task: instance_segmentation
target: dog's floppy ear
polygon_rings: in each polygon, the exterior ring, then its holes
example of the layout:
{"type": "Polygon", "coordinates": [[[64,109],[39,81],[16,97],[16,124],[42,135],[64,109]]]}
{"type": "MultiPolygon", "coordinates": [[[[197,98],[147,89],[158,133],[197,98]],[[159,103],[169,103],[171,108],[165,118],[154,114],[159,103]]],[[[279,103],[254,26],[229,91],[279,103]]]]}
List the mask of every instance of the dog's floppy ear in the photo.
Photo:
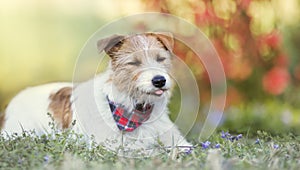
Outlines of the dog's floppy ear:
{"type": "Polygon", "coordinates": [[[169,32],[157,32],[153,34],[156,35],[159,41],[163,42],[162,43],[168,51],[172,52],[173,50],[174,45],[174,41],[173,34],[169,32]]]}
{"type": "Polygon", "coordinates": [[[98,52],[101,53],[104,49],[105,53],[106,53],[111,56],[113,53],[114,52],[115,52],[120,48],[123,43],[123,41],[125,37],[126,36],[120,35],[112,35],[112,36],[99,40],[98,39],[97,46],[98,52]]]}

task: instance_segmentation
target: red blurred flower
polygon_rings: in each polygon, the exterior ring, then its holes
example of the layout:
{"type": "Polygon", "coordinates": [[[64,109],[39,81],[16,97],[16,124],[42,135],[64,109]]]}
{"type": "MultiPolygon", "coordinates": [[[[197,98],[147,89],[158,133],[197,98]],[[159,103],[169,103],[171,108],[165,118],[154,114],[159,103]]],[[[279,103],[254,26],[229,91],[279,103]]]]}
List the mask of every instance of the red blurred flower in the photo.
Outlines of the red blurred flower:
{"type": "Polygon", "coordinates": [[[202,13],[200,13],[196,12],[195,15],[195,20],[196,24],[201,25],[205,25],[209,23],[213,22],[215,17],[214,18],[214,13],[212,11],[205,9],[206,10],[202,13]]]}
{"type": "Polygon", "coordinates": [[[281,37],[279,32],[277,31],[272,31],[274,32],[269,33],[271,34],[265,35],[261,38],[262,43],[266,44],[272,48],[276,49],[277,48],[280,46],[281,42],[281,37]]]}
{"type": "Polygon", "coordinates": [[[238,3],[240,5],[242,9],[246,9],[250,6],[251,0],[239,0],[238,3]]]}
{"type": "Polygon", "coordinates": [[[290,79],[290,75],[286,68],[279,67],[274,67],[268,72],[264,75],[263,80],[263,89],[267,92],[273,95],[277,95],[282,94],[287,87],[289,83],[290,79]]]}

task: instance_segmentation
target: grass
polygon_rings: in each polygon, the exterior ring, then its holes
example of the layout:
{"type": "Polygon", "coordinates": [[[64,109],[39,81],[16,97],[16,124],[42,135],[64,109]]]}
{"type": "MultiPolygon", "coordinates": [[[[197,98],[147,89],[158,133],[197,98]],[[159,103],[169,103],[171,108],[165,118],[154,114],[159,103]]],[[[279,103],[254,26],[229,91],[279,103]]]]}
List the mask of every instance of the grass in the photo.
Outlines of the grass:
{"type": "Polygon", "coordinates": [[[196,146],[194,150],[190,153],[180,153],[175,149],[166,151],[159,155],[153,157],[133,158],[120,157],[116,153],[106,150],[101,146],[92,141],[87,143],[83,136],[70,131],[68,132],[56,133],[45,135],[39,137],[33,132],[25,132],[21,135],[12,135],[8,137],[0,136],[0,169],[176,169],[266,169],[299,169],[300,165],[300,137],[297,137],[292,134],[287,134],[280,136],[273,136],[265,132],[259,131],[250,138],[245,134],[230,135],[229,133],[217,132],[206,141],[193,142],[196,146]]]}
{"type": "MultiPolygon", "coordinates": [[[[224,116],[226,120],[222,125],[209,139],[203,140],[193,139],[192,135],[189,136],[195,147],[192,152],[178,152],[177,148],[167,150],[161,149],[162,145],[157,145],[162,152],[161,154],[151,157],[143,157],[135,158],[123,157],[116,153],[105,149],[102,145],[94,142],[93,136],[88,143],[84,136],[70,131],[61,132],[55,129],[54,123],[48,124],[54,131],[50,134],[46,134],[41,136],[37,136],[34,131],[27,131],[20,135],[15,134],[8,136],[2,133],[0,136],[0,169],[144,169],[216,169],[300,169],[300,145],[299,124],[293,121],[298,118],[298,109],[288,106],[280,104],[276,101],[274,102],[267,102],[263,105],[251,104],[234,108],[227,110],[224,116]],[[291,115],[291,121],[286,124],[286,120],[282,119],[288,109],[291,115]]],[[[141,155],[141,151],[136,151],[136,155],[141,155]]]]}

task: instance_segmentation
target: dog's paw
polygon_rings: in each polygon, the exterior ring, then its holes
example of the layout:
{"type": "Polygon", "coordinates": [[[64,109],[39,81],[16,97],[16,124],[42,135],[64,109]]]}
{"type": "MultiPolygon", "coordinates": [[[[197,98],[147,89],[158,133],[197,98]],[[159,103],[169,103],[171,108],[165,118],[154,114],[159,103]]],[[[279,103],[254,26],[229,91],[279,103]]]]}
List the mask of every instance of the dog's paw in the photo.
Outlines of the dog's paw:
{"type": "Polygon", "coordinates": [[[190,143],[185,140],[181,142],[177,147],[179,151],[179,153],[181,153],[190,154],[194,148],[194,146],[190,143]]]}
{"type": "Polygon", "coordinates": [[[170,152],[169,151],[169,156],[170,156],[172,160],[175,160],[181,157],[181,156],[188,155],[192,153],[194,147],[192,146],[177,146],[175,147],[174,147],[169,150],[170,152]]]}

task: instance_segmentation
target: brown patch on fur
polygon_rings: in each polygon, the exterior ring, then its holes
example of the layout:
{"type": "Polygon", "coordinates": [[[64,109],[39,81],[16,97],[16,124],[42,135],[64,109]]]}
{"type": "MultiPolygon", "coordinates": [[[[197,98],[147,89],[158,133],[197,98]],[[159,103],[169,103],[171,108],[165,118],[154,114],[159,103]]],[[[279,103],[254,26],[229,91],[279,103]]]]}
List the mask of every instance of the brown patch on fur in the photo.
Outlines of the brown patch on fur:
{"type": "Polygon", "coordinates": [[[120,67],[118,65],[118,58],[128,54],[132,54],[133,53],[144,49],[144,48],[148,49],[152,48],[162,48],[170,52],[172,52],[174,43],[174,40],[172,34],[170,33],[156,32],[158,33],[149,33],[133,35],[128,36],[118,35],[113,35],[109,37],[102,39],[97,42],[98,51],[100,52],[104,50],[110,57],[111,59],[112,68],[115,72],[116,67],[120,67]]]}
{"type": "Polygon", "coordinates": [[[5,112],[1,113],[0,114],[0,130],[3,128],[5,119],[5,112]]]}
{"type": "Polygon", "coordinates": [[[70,87],[65,87],[54,93],[49,96],[50,101],[51,100],[48,108],[52,113],[52,115],[54,119],[62,129],[64,129],[69,128],[72,122],[72,114],[70,96],[71,98],[72,88],[70,87]]]}
{"type": "Polygon", "coordinates": [[[97,47],[99,52],[102,52],[104,50],[111,58],[114,54],[114,52],[118,51],[121,47],[123,43],[123,41],[125,37],[126,36],[118,35],[113,35],[113,36],[102,39],[97,42],[97,47]]]}
{"type": "Polygon", "coordinates": [[[112,78],[110,78],[105,82],[108,83],[112,81],[112,78]]]}
{"type": "Polygon", "coordinates": [[[133,76],[133,81],[137,81],[138,77],[140,76],[141,72],[139,72],[133,76]]]}
{"type": "Polygon", "coordinates": [[[115,52],[119,50],[122,46],[123,42],[123,40],[122,40],[118,42],[113,42],[115,43],[111,48],[110,46],[107,50],[106,48],[106,53],[111,57],[113,57],[115,52]]]}
{"type": "Polygon", "coordinates": [[[156,38],[162,45],[164,49],[165,47],[165,50],[167,50],[171,52],[173,51],[174,43],[173,35],[170,33],[164,32],[166,33],[160,32],[162,33],[147,33],[146,35],[157,37],[156,38]]]}

